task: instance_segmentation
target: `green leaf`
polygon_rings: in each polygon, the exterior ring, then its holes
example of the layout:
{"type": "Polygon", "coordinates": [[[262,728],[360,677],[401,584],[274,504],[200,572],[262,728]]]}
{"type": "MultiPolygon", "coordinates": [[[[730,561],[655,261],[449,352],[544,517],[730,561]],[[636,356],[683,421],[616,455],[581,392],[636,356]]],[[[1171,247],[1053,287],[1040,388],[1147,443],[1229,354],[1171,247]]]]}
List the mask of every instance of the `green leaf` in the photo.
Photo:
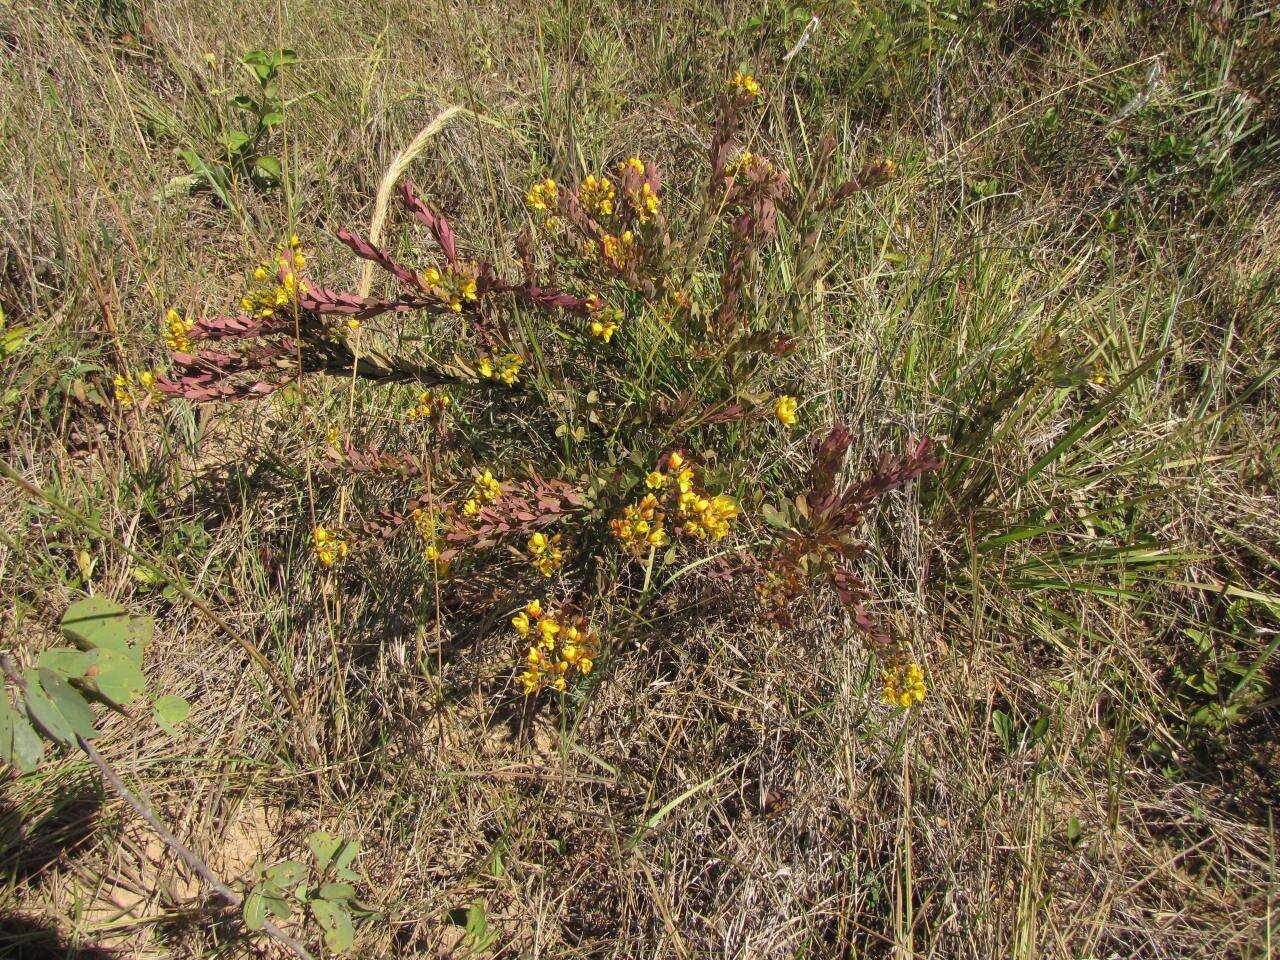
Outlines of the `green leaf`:
{"type": "Polygon", "coordinates": [[[328,867],[334,855],[342,845],[342,839],[322,830],[317,830],[308,836],[306,841],[316,860],[319,871],[324,872],[328,867]]]}
{"type": "Polygon", "coordinates": [[[26,719],[13,711],[7,698],[0,695],[0,762],[8,763],[21,772],[31,772],[37,767],[43,751],[43,744],[26,719]]]}
{"type": "Polygon", "coordinates": [[[243,912],[246,925],[250,930],[255,931],[261,930],[265,924],[266,914],[266,906],[264,897],[259,890],[254,889],[246,898],[243,905],[243,912]]]}
{"type": "Polygon", "coordinates": [[[127,655],[141,665],[144,650],[151,640],[154,627],[150,617],[130,614],[123,606],[105,597],[95,596],[72,604],[62,618],[61,627],[65,635],[80,648],[89,650],[103,648],[112,649],[127,655]]]}
{"type": "Polygon", "coordinates": [[[279,919],[286,920],[290,918],[293,912],[291,907],[282,895],[271,892],[269,892],[275,888],[271,888],[263,892],[264,899],[267,909],[279,919]]]}
{"type": "Polygon", "coordinates": [[[277,110],[273,110],[263,114],[260,119],[261,124],[265,127],[270,127],[278,125],[285,121],[285,114],[277,110]]]}
{"type": "Polygon", "coordinates": [[[170,695],[165,695],[156,699],[153,705],[154,717],[161,728],[171,735],[176,733],[175,726],[186,721],[190,715],[191,709],[190,704],[182,697],[170,695]]]}
{"type": "Polygon", "coordinates": [[[273,883],[283,888],[293,887],[307,877],[307,867],[301,862],[291,860],[274,865],[265,871],[265,876],[273,883]]]}
{"type": "Polygon", "coordinates": [[[63,647],[46,650],[41,653],[37,661],[37,667],[48,669],[61,674],[66,677],[76,679],[82,678],[93,661],[93,654],[73,648],[63,647]]]}
{"type": "Polygon", "coordinates": [[[282,48],[271,56],[270,61],[276,67],[290,65],[298,62],[299,58],[295,50],[291,48],[282,48]]]}
{"type": "Polygon", "coordinates": [[[39,669],[40,684],[58,711],[74,733],[87,740],[98,736],[94,726],[95,719],[91,708],[83,696],[71,686],[65,677],[49,669],[39,669]]]}
{"type": "Polygon", "coordinates": [[[354,943],[354,933],[351,916],[345,906],[324,900],[314,900],[310,906],[317,920],[325,932],[325,944],[334,952],[344,952],[354,943]]]}
{"type": "Polygon", "coordinates": [[[273,156],[261,156],[256,159],[254,166],[255,171],[262,179],[275,184],[282,179],[282,168],[279,159],[273,156]]]}
{"type": "Polygon", "coordinates": [[[772,505],[766,503],[763,507],[761,512],[765,521],[770,525],[780,529],[790,529],[791,525],[786,515],[783,511],[772,505]]]}
{"type": "Polygon", "coordinates": [[[348,867],[354,859],[360,850],[360,844],[352,839],[351,841],[345,841],[342,847],[336,854],[334,860],[335,869],[342,870],[348,867]]]}
{"type": "Polygon", "coordinates": [[[992,715],[993,726],[1002,745],[1006,752],[1011,751],[1013,740],[1013,725],[1010,716],[1003,711],[995,710],[992,715]]]}
{"type": "Polygon", "coordinates": [[[139,664],[130,656],[112,649],[100,649],[91,654],[95,659],[96,674],[90,669],[91,678],[102,696],[118,706],[123,706],[133,701],[145,688],[145,678],[139,664]]]}
{"type": "Polygon", "coordinates": [[[242,154],[251,140],[250,135],[242,131],[231,131],[224,134],[222,140],[225,151],[228,157],[232,158],[236,158],[242,154]]]}
{"type": "Polygon", "coordinates": [[[327,883],[320,886],[318,896],[323,899],[333,901],[350,899],[356,895],[356,887],[350,883],[327,883]]]}
{"type": "Polygon", "coordinates": [[[23,673],[27,686],[25,704],[28,715],[50,737],[68,746],[74,745],[74,731],[41,685],[39,676],[36,671],[29,669],[23,673]]]}
{"type": "Polygon", "coordinates": [[[234,97],[229,101],[232,105],[243,110],[254,110],[257,105],[257,101],[253,98],[247,95],[242,94],[234,97]]]}

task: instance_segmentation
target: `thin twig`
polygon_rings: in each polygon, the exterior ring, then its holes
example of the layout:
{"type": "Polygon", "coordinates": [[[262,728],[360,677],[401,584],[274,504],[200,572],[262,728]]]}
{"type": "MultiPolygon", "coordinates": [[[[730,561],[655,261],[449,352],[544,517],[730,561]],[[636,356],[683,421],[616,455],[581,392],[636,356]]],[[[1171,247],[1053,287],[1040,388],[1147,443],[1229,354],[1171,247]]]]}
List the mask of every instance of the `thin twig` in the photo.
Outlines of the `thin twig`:
{"type": "MultiPolygon", "coordinates": [[[[75,739],[80,749],[94,764],[111,787],[176,855],[190,869],[204,880],[216,895],[232,908],[238,908],[244,899],[219,879],[205,862],[181,842],[159,819],[142,799],[129,790],[121,778],[92,745],[77,733],[75,739]]],[[[264,920],[262,931],[279,942],[301,960],[315,960],[304,946],[269,920],[264,920]]],[[[27,685],[12,659],[6,653],[0,653],[0,666],[23,695],[27,697],[27,685]]]]}

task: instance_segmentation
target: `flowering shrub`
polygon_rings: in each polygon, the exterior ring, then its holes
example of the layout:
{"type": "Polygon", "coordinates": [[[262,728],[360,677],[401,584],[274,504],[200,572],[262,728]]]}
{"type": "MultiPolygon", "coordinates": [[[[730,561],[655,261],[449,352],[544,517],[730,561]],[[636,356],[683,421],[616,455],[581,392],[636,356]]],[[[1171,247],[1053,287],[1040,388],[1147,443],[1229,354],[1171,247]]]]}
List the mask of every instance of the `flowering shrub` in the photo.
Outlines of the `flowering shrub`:
{"type": "Polygon", "coordinates": [[[396,508],[354,497],[354,519],[326,521],[312,531],[319,565],[340,570],[408,527],[421,545],[426,574],[446,587],[454,577],[480,575],[514,553],[522,559],[518,572],[501,574],[513,600],[523,598],[510,622],[526,649],[517,680],[524,693],[571,689],[608,653],[602,570],[622,589],[635,571],[647,595],[654,566],[700,556],[704,573],[757,596],[763,619],[789,625],[791,605],[809,582],[828,580],[884,660],[885,700],[905,708],[924,697],[923,673],[863,606],[868,592],[853,568],[867,553],[855,534],[873,500],[937,465],[927,440],[900,459],[885,458],[866,480],[844,487],[838,482],[850,435],[837,425],[816,443],[807,489],[765,508],[776,492],[754,487],[747,455],[804,429],[804,398],[789,388],[788,359],[806,329],[803,309],[777,310],[769,295],[780,283],[772,259],[789,261],[783,296],[802,301],[821,272],[820,227],[830,212],[859,192],[875,189],[894,174],[890,161],[868,164],[854,180],[828,185],[834,140],[821,143],[809,183],[800,190],[760,144],[747,149],[744,116],[759,107],[762,90],[756,78],[738,72],[726,85],[711,143],[709,178],[697,197],[668,198],[656,164],[631,155],[574,183],[543,176],[521,192],[529,222],[517,242],[523,277],[509,280],[494,264],[468,257],[451,224],[421,200],[409,181],[399,189],[400,204],[432,237],[438,255],[410,266],[348,230],[336,234],[357,256],[378,265],[397,286],[389,296],[367,297],[325,288],[310,277],[297,236],[272,267],[258,266],[237,315],[188,319],[170,310],[164,329],[172,370],[116,379],[117,397],[128,406],[157,396],[209,403],[261,398],[316,373],[408,391],[400,428],[372,443],[330,433],[319,444],[325,469],[356,486],[365,477],[397,480],[404,492],[396,508]],[[400,335],[411,321],[420,347],[405,353],[400,335]]]}

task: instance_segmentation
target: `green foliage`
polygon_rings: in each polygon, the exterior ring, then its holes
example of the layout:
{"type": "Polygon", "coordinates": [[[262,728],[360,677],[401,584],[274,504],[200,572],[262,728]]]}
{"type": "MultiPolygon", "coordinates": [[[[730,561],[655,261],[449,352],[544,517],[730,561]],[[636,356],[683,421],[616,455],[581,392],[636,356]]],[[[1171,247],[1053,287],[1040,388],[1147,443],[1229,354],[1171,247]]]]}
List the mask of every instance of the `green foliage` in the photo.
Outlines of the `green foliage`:
{"type": "Polygon", "coordinates": [[[288,860],[258,870],[258,880],[244,901],[243,912],[246,924],[253,931],[261,930],[269,916],[288,921],[298,908],[322,930],[326,946],[334,952],[346,952],[354,942],[353,917],[366,917],[376,912],[354,901],[361,876],[350,867],[360,849],[358,843],[321,831],[315,831],[307,837],[307,845],[312,854],[311,862],[288,860]]]}
{"type": "Polygon", "coordinates": [[[1265,665],[1274,651],[1274,643],[1259,655],[1256,640],[1270,632],[1257,622],[1267,614],[1249,601],[1237,600],[1228,605],[1221,628],[1187,628],[1184,636],[1190,642],[1182,647],[1182,655],[1171,667],[1172,701],[1185,717],[1188,734],[1220,738],[1232,727],[1245,721],[1260,706],[1268,687],[1265,665]]]}
{"type": "Polygon", "coordinates": [[[220,197],[229,198],[235,178],[246,178],[257,187],[264,189],[278,187],[284,178],[281,159],[269,150],[268,143],[273,129],[284,123],[287,104],[280,92],[280,68],[297,62],[298,56],[293,50],[285,48],[274,51],[252,50],[241,61],[258,85],[251,93],[234,95],[226,101],[227,112],[237,119],[221,131],[221,153],[207,160],[191,147],[180,148],[178,152],[191,171],[195,183],[202,181],[220,197]]]}
{"type": "MultiPolygon", "coordinates": [[[[22,772],[31,772],[38,766],[44,751],[42,736],[66,747],[75,747],[80,739],[91,740],[99,736],[91,703],[95,701],[122,713],[146,693],[146,681],[142,668],[144,654],[153,634],[154,624],[150,617],[134,614],[116,602],[101,596],[94,596],[71,604],[60,623],[64,636],[74,645],[43,650],[34,666],[23,671],[20,711],[15,711],[7,699],[0,699],[0,758],[22,772]]],[[[169,733],[189,714],[189,705],[180,697],[168,695],[156,700],[154,714],[158,724],[169,733]]]]}

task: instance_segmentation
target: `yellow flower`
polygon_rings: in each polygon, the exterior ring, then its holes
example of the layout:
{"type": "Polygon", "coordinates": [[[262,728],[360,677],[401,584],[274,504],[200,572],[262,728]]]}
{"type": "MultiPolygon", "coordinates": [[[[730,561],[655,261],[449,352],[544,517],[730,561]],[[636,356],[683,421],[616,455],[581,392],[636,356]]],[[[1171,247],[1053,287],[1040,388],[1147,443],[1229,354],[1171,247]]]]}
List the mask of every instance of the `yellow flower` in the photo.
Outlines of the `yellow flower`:
{"type": "Polygon", "coordinates": [[[545,577],[550,577],[563,564],[564,556],[563,551],[560,545],[561,535],[557,534],[550,538],[540,532],[536,532],[530,538],[527,545],[535,567],[545,577]]]}
{"type": "Polygon", "coordinates": [[[324,566],[332,566],[338,559],[343,559],[349,554],[349,547],[346,539],[337,532],[322,526],[316,526],[313,531],[314,544],[317,557],[324,566]]]}
{"type": "Polygon", "coordinates": [[[498,359],[483,356],[478,362],[478,371],[481,377],[487,379],[497,379],[509,386],[514,385],[518,377],[525,360],[517,354],[510,353],[498,359]]]}
{"type": "Polygon", "coordinates": [[[617,324],[610,322],[602,322],[598,320],[592,320],[590,324],[590,330],[592,335],[602,340],[606,343],[610,342],[611,338],[617,329],[617,324]]]}
{"type": "Polygon", "coordinates": [[[668,460],[668,470],[677,471],[684,465],[685,461],[682,455],[677,451],[670,453],[668,460]]]}
{"type": "Polygon", "coordinates": [[[629,168],[634,171],[639,175],[643,176],[645,172],[645,166],[639,157],[633,155],[625,161],[619,163],[619,174],[625,174],[629,168]]]}
{"type": "Polygon", "coordinates": [[[788,395],[782,395],[777,398],[774,409],[777,420],[785,427],[789,428],[795,425],[797,421],[797,409],[798,403],[796,398],[788,395]]]}
{"type": "Polygon", "coordinates": [[[175,310],[171,308],[166,311],[165,340],[170,350],[174,352],[187,353],[191,350],[191,341],[188,335],[194,326],[193,322],[184,318],[175,310]]]}
{"type": "Polygon", "coordinates": [[[641,223],[647,222],[650,216],[657,214],[661,206],[661,200],[657,193],[648,183],[643,183],[640,192],[639,217],[641,223]]]}
{"type": "Polygon", "coordinates": [[[885,669],[883,676],[883,698],[886,703],[905,709],[923,701],[927,692],[922,669],[914,661],[885,669]]]}
{"type": "Polygon", "coordinates": [[[668,476],[656,470],[650,472],[645,479],[646,486],[654,490],[663,488],[666,484],[668,476]]]}
{"type": "Polygon", "coordinates": [[[478,516],[481,510],[481,505],[476,499],[468,499],[464,504],[462,510],[465,517],[472,518],[478,516]]]}
{"type": "Polygon", "coordinates": [[[511,620],[520,638],[528,643],[525,656],[525,668],[517,677],[526,696],[548,687],[561,691],[566,690],[571,671],[576,669],[582,677],[591,671],[598,647],[595,637],[581,617],[569,619],[563,611],[543,613],[538,600],[531,602],[511,620]],[[532,624],[533,619],[538,621],[535,629],[532,624]]]}
{"type": "Polygon", "coordinates": [[[627,229],[618,237],[611,234],[604,234],[600,240],[603,258],[617,269],[622,269],[625,263],[632,259],[635,253],[635,245],[633,232],[627,229]]]}
{"type": "Polygon", "coordinates": [[[486,469],[475,477],[473,497],[483,503],[491,502],[499,497],[502,492],[501,484],[496,479],[490,470],[486,469]]]}
{"type": "Polygon", "coordinates": [[[423,391],[418,394],[418,403],[408,411],[407,416],[408,420],[426,419],[437,413],[441,414],[450,404],[450,398],[444,394],[437,395],[430,391],[423,391]]]}
{"type": "Polygon", "coordinates": [[[558,184],[551,178],[546,179],[533,185],[526,196],[526,204],[532,210],[545,212],[556,207],[559,200],[558,184]]]}
{"type": "Polygon", "coordinates": [[[758,96],[760,92],[760,85],[754,76],[737,70],[730,82],[732,88],[750,98],[754,98],[758,96]]]}
{"type": "Polygon", "coordinates": [[[613,214],[616,189],[608,177],[603,176],[598,179],[594,175],[589,175],[583,180],[580,195],[581,202],[589,211],[600,216],[609,216],[613,214]]]}

